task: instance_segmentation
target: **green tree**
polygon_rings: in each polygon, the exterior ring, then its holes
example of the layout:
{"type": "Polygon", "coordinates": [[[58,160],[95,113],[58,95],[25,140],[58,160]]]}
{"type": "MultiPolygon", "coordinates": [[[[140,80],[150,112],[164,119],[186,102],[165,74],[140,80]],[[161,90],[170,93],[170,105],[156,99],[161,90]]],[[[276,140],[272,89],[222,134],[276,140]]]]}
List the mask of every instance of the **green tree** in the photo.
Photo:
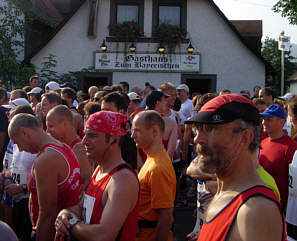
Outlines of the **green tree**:
{"type": "MultiPolygon", "coordinates": [[[[275,76],[270,75],[266,77],[266,86],[269,86],[273,88],[274,92],[276,95],[280,95],[281,87],[281,82],[280,84],[281,76],[281,52],[278,48],[278,41],[274,39],[267,37],[266,38],[262,47],[262,55],[272,66],[275,70],[275,76]]],[[[285,80],[289,78],[288,77],[292,75],[297,69],[296,64],[292,62],[295,58],[291,56],[291,52],[285,52],[285,80]]],[[[285,90],[287,90],[289,86],[287,85],[289,84],[285,82],[285,90]]]]}
{"type": "Polygon", "coordinates": [[[297,23],[297,1],[295,0],[280,0],[273,6],[272,10],[278,13],[281,13],[282,17],[287,17],[290,23],[296,25],[297,23]]]}
{"type": "Polygon", "coordinates": [[[34,66],[22,63],[22,54],[24,50],[24,44],[25,22],[23,16],[22,11],[9,1],[5,1],[5,3],[0,5],[0,69],[0,77],[8,89],[19,87],[21,87],[28,84],[28,80],[31,75],[35,73],[35,69],[34,66]]]}
{"type": "Polygon", "coordinates": [[[53,69],[56,67],[57,63],[56,56],[52,54],[48,54],[50,55],[46,57],[43,57],[43,62],[41,63],[42,67],[41,67],[39,75],[41,84],[41,86],[43,86],[47,83],[51,81],[60,82],[59,80],[59,76],[57,72],[53,69]]]}

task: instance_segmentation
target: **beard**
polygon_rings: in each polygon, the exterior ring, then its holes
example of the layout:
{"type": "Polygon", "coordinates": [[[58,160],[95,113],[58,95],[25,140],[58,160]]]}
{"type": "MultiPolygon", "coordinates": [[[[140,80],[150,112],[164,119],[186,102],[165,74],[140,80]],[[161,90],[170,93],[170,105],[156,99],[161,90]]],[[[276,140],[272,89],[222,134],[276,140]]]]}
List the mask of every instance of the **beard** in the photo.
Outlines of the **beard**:
{"type": "Polygon", "coordinates": [[[216,148],[217,152],[215,153],[208,148],[207,146],[202,146],[204,145],[197,144],[196,149],[197,154],[198,152],[198,165],[201,170],[202,171],[209,174],[218,174],[224,172],[229,166],[232,160],[227,157],[227,158],[223,155],[219,151],[222,147],[216,148]]]}

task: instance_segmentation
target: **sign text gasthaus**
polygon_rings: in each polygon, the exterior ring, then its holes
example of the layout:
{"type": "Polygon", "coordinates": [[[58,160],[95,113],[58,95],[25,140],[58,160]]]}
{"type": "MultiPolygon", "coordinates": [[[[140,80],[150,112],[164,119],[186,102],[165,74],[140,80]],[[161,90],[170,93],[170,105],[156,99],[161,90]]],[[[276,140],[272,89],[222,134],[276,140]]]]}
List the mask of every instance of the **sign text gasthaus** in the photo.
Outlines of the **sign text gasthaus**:
{"type": "Polygon", "coordinates": [[[106,53],[101,53],[95,52],[95,69],[99,70],[120,71],[131,71],[164,72],[199,72],[200,54],[172,54],[168,55],[164,54],[137,53],[112,53],[104,52],[106,53]]]}

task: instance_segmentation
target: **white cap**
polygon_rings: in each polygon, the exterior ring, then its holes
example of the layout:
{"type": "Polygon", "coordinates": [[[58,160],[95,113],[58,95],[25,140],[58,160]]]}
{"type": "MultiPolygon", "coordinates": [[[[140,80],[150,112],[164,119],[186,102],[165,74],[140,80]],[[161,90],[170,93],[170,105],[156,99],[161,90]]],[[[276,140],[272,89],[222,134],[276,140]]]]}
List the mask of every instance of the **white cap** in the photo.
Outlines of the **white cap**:
{"type": "Polygon", "coordinates": [[[128,94],[130,101],[135,100],[140,100],[141,99],[139,95],[138,94],[134,92],[132,92],[128,93],[128,94]]]}
{"type": "Polygon", "coordinates": [[[60,90],[60,87],[58,83],[54,81],[51,81],[47,83],[45,87],[45,89],[54,90],[55,91],[56,90],[60,90]]]}
{"type": "Polygon", "coordinates": [[[289,99],[293,97],[295,95],[291,93],[287,93],[283,96],[281,96],[278,98],[285,99],[289,99]]]}
{"type": "Polygon", "coordinates": [[[185,90],[188,94],[189,92],[189,87],[185,84],[181,84],[175,89],[180,90],[185,90]]]}
{"type": "Polygon", "coordinates": [[[14,100],[12,100],[10,105],[1,105],[4,107],[8,109],[11,109],[15,107],[25,105],[29,105],[30,107],[30,103],[24,98],[19,98],[14,100]]]}
{"type": "Polygon", "coordinates": [[[37,87],[33,88],[30,92],[26,93],[29,95],[30,94],[38,94],[42,92],[42,89],[40,87],[37,87]]]}

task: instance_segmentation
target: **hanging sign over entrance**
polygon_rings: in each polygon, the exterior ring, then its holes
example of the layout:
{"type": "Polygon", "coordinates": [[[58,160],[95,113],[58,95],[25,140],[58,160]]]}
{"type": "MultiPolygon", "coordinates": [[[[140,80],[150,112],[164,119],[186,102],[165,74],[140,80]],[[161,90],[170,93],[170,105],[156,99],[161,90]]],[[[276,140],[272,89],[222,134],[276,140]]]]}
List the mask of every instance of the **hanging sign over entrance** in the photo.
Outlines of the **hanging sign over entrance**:
{"type": "Polygon", "coordinates": [[[172,54],[168,55],[164,54],[144,53],[120,53],[96,52],[94,60],[95,64],[94,65],[95,69],[99,70],[118,71],[135,71],[158,72],[199,72],[200,54],[172,54]]]}

